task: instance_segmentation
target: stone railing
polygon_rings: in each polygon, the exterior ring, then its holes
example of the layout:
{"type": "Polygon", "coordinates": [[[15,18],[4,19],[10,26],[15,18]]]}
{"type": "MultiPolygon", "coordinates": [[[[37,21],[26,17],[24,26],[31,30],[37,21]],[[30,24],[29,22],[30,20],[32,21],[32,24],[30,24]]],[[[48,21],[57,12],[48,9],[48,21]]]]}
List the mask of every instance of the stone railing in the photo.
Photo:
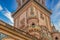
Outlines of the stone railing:
{"type": "Polygon", "coordinates": [[[0,25],[1,25],[8,29],[12,31],[14,31],[18,33],[27,37],[27,38],[31,38],[33,40],[34,39],[35,40],[39,40],[37,38],[32,36],[28,33],[16,28],[2,21],[0,21],[0,25]]]}

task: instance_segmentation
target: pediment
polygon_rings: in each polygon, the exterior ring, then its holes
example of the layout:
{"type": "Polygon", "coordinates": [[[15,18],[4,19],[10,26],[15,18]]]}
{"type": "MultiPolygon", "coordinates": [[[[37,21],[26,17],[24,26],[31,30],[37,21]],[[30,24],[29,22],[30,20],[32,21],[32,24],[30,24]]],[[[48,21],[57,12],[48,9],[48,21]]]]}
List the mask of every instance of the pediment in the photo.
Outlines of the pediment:
{"type": "Polygon", "coordinates": [[[43,11],[44,9],[44,12],[47,12],[47,14],[51,14],[51,12],[50,11],[46,9],[47,8],[35,1],[29,1],[26,3],[21,7],[13,14],[12,15],[13,17],[17,15],[19,11],[20,12],[24,12],[22,11],[27,10],[27,8],[31,7],[29,6],[33,6],[37,8],[38,8],[38,9],[43,11]]]}

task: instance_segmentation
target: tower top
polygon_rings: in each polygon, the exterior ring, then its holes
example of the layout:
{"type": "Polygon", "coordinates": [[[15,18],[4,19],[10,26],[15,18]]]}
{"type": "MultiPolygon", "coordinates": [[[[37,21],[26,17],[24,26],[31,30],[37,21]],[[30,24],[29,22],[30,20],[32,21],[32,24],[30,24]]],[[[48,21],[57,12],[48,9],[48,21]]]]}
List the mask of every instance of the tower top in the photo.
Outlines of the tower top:
{"type": "Polygon", "coordinates": [[[43,8],[51,14],[52,14],[51,11],[46,8],[45,3],[46,0],[16,0],[18,4],[17,11],[12,14],[13,17],[20,9],[21,9],[27,4],[30,2],[34,2],[43,8]]]}
{"type": "MultiPolygon", "coordinates": [[[[27,2],[29,1],[33,1],[31,0],[16,0],[18,4],[18,8],[19,8],[27,2]]],[[[45,0],[32,0],[35,1],[40,4],[45,6],[45,0]]]]}

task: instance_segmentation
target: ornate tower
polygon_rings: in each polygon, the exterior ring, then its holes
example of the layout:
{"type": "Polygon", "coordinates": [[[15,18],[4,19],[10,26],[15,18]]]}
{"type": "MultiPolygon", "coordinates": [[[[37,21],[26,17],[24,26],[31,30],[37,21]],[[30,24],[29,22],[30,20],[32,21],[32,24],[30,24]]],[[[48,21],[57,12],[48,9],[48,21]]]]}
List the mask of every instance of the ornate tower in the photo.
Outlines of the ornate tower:
{"type": "Polygon", "coordinates": [[[15,27],[28,33],[31,35],[32,35],[38,38],[39,39],[43,36],[41,36],[43,33],[48,34],[48,31],[51,32],[51,24],[50,26],[51,22],[50,24],[50,18],[51,12],[45,8],[45,0],[17,0],[18,4],[18,10],[13,14],[14,20],[14,27],[15,27]]]}

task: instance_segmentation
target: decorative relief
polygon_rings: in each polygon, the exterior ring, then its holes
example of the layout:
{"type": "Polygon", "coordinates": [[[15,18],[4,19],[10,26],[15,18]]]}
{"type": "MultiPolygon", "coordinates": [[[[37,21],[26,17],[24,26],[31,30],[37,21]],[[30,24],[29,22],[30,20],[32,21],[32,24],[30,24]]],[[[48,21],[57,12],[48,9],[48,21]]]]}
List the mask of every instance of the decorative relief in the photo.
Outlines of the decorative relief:
{"type": "Polygon", "coordinates": [[[35,15],[34,12],[34,8],[32,7],[30,8],[31,12],[30,13],[32,17],[35,15]]]}
{"type": "Polygon", "coordinates": [[[42,32],[42,35],[44,38],[47,37],[47,33],[44,29],[42,32]]]}
{"type": "Polygon", "coordinates": [[[21,27],[19,28],[23,29],[25,25],[25,18],[24,18],[19,22],[21,23],[21,27]]]}
{"type": "Polygon", "coordinates": [[[31,8],[30,6],[30,17],[32,18],[37,16],[36,9],[36,8],[32,6],[31,8]]]}
{"type": "Polygon", "coordinates": [[[45,27],[42,28],[42,26],[37,26],[35,24],[32,26],[36,26],[34,27],[32,28],[31,26],[29,29],[29,34],[36,37],[40,40],[42,38],[44,39],[42,40],[46,39],[44,40],[52,40],[52,36],[51,35],[48,31],[49,30],[44,30],[47,28],[45,27]]]}
{"type": "Polygon", "coordinates": [[[33,18],[38,18],[38,13],[37,9],[33,6],[32,5],[29,9],[28,7],[27,13],[28,11],[27,16],[28,19],[33,18]]]}
{"type": "Polygon", "coordinates": [[[33,29],[33,27],[29,28],[29,32],[34,32],[35,31],[36,32],[41,31],[41,27],[37,26],[36,25],[33,29]]]}
{"type": "Polygon", "coordinates": [[[52,40],[52,37],[50,33],[48,31],[48,39],[51,40],[52,40]]]}
{"type": "Polygon", "coordinates": [[[45,26],[41,25],[42,30],[46,30],[47,32],[48,28],[45,26]]]}
{"type": "Polygon", "coordinates": [[[28,26],[32,27],[33,28],[38,25],[38,21],[40,20],[36,19],[35,19],[31,18],[33,19],[28,19],[27,22],[28,22],[28,26]]]}
{"type": "Polygon", "coordinates": [[[44,20],[44,18],[43,14],[40,14],[40,18],[44,20]]]}
{"type": "Polygon", "coordinates": [[[42,29],[41,26],[33,25],[36,27],[30,27],[29,30],[29,34],[33,36],[34,36],[40,40],[44,35],[45,38],[47,34],[46,33],[46,32],[40,30],[42,29]]]}

